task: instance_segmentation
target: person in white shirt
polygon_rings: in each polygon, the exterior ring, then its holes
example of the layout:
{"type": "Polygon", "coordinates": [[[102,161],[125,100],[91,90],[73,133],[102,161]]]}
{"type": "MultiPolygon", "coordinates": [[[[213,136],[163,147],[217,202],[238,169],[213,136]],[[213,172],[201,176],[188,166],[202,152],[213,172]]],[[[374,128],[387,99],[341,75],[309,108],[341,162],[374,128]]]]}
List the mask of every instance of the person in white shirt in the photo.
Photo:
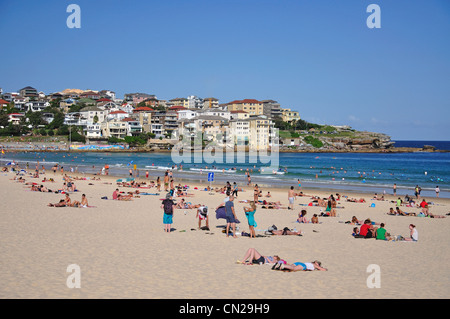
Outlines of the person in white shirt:
{"type": "Polygon", "coordinates": [[[199,220],[198,228],[200,229],[201,227],[202,220],[205,220],[206,222],[206,227],[208,231],[209,229],[209,224],[208,207],[206,206],[202,206],[197,209],[196,219],[197,217],[199,220]]]}
{"type": "Polygon", "coordinates": [[[415,225],[411,224],[409,225],[410,231],[410,238],[405,238],[406,241],[413,241],[417,242],[418,240],[418,232],[415,225]]]}

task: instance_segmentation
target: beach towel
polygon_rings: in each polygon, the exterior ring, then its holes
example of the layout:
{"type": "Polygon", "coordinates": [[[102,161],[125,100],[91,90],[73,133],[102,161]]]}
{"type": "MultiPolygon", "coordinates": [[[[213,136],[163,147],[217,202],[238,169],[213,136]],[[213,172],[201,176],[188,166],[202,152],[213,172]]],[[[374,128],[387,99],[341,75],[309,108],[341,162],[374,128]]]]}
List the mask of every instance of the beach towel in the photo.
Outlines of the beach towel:
{"type": "MultiPolygon", "coordinates": [[[[216,211],[216,219],[226,219],[226,214],[225,207],[221,206],[223,207],[219,207],[216,211]]],[[[236,223],[240,223],[241,222],[237,219],[236,218],[236,223]]]]}

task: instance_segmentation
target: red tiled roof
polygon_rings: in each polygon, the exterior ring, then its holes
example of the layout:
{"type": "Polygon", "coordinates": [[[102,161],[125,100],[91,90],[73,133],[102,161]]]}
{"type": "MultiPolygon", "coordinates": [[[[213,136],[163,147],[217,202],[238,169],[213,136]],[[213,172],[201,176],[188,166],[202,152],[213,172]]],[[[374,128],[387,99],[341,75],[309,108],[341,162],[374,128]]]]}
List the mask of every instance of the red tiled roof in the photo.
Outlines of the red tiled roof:
{"type": "Polygon", "coordinates": [[[128,113],[122,110],[117,110],[119,111],[115,111],[108,113],[111,114],[126,114],[128,113]]]}
{"type": "Polygon", "coordinates": [[[254,104],[260,104],[261,102],[255,99],[245,99],[243,100],[235,100],[231,102],[227,103],[230,104],[242,104],[246,103],[247,104],[253,103],[254,104]]]}
{"type": "Polygon", "coordinates": [[[10,102],[5,101],[7,100],[1,99],[0,100],[0,104],[7,104],[10,102]]]}
{"type": "Polygon", "coordinates": [[[111,102],[111,100],[107,98],[102,98],[98,100],[96,101],[98,102],[111,102]]]}
{"type": "Polygon", "coordinates": [[[138,107],[134,109],[133,112],[146,111],[153,111],[153,109],[148,107],[138,107]]]}
{"type": "Polygon", "coordinates": [[[182,110],[187,109],[185,107],[181,106],[173,106],[168,109],[170,110],[182,110]]]}

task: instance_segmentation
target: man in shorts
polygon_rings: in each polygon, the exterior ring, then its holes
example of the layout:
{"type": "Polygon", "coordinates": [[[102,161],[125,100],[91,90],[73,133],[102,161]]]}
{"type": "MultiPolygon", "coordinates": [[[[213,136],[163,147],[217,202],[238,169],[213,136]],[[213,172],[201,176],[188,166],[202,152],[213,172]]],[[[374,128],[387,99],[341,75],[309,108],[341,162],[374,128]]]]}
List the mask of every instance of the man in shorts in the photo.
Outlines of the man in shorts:
{"type": "Polygon", "coordinates": [[[169,192],[166,196],[166,197],[167,198],[162,201],[161,209],[162,207],[164,211],[163,218],[163,223],[165,228],[165,232],[169,232],[169,234],[171,230],[171,226],[173,222],[173,209],[174,203],[172,199],[172,197],[169,192]]]}
{"type": "Polygon", "coordinates": [[[199,218],[199,222],[198,227],[200,230],[201,226],[202,220],[205,220],[206,222],[206,230],[209,230],[209,224],[208,207],[206,206],[202,206],[197,209],[196,219],[197,217],[199,218]]]}
{"type": "Polygon", "coordinates": [[[229,237],[229,230],[230,226],[232,227],[233,237],[237,238],[235,229],[236,217],[235,213],[233,199],[234,201],[234,196],[230,194],[229,199],[225,204],[226,218],[227,223],[226,230],[226,237],[229,237]]]}
{"type": "Polygon", "coordinates": [[[289,192],[288,191],[288,196],[289,204],[288,209],[294,209],[294,201],[295,197],[294,186],[291,186],[289,192]]]}

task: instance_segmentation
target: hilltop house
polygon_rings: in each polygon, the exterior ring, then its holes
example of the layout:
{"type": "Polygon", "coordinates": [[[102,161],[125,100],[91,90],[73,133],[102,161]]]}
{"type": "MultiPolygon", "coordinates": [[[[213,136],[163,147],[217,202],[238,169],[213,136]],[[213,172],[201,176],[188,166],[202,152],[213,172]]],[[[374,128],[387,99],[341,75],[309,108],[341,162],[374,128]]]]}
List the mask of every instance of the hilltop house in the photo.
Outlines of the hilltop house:
{"type": "Polygon", "coordinates": [[[19,92],[20,96],[24,97],[37,98],[39,95],[36,89],[30,86],[29,86],[22,88],[19,92]]]}
{"type": "Polygon", "coordinates": [[[262,115],[264,114],[264,110],[263,103],[257,100],[253,99],[245,99],[243,100],[237,100],[227,103],[227,107],[229,111],[244,111],[248,113],[250,114],[248,115],[262,115]]]}

